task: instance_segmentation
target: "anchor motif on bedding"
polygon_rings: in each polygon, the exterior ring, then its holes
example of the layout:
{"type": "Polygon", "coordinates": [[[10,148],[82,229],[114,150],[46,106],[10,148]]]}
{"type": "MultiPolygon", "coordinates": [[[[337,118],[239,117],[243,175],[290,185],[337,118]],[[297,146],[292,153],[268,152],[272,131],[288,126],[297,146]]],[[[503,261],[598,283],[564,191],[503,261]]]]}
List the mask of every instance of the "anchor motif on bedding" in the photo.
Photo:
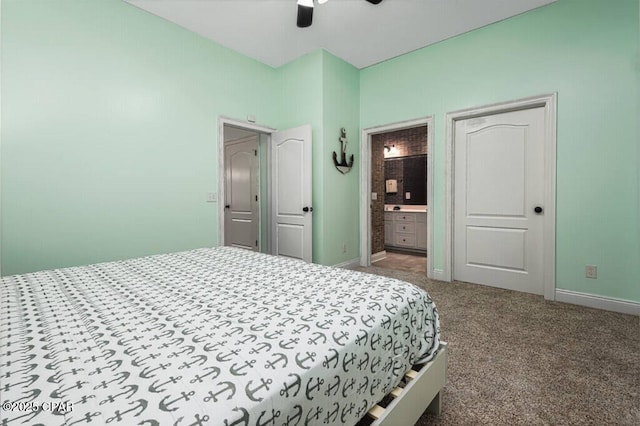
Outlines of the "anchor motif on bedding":
{"type": "Polygon", "coordinates": [[[339,412],[340,406],[338,402],[334,402],[333,405],[335,408],[334,407],[333,411],[327,412],[324,422],[326,424],[330,424],[334,423],[338,416],[339,412]]]}
{"type": "Polygon", "coordinates": [[[234,356],[238,355],[241,351],[241,349],[235,349],[228,352],[230,353],[224,354],[219,353],[221,354],[216,355],[216,360],[219,362],[226,362],[231,360],[234,356]]]}
{"type": "Polygon", "coordinates": [[[346,404],[343,408],[341,414],[341,420],[343,424],[346,423],[346,419],[347,415],[351,415],[355,407],[355,404],[351,402],[348,406],[346,404]]]}
{"type": "Polygon", "coordinates": [[[361,406],[358,410],[356,414],[356,415],[358,418],[362,417],[367,410],[367,409],[369,405],[368,400],[364,399],[366,400],[363,400],[363,404],[361,406]]]}
{"type": "Polygon", "coordinates": [[[372,333],[370,341],[370,344],[371,350],[375,351],[377,346],[381,339],[381,337],[379,334],[373,333],[372,333]]]}
{"type": "Polygon", "coordinates": [[[60,383],[62,380],[62,376],[69,375],[67,374],[78,375],[79,371],[84,371],[84,369],[78,369],[72,368],[71,371],[64,373],[57,372],[57,373],[53,375],[48,377],[47,382],[52,383],[60,383]]]}
{"type": "Polygon", "coordinates": [[[250,334],[243,336],[243,339],[239,339],[235,344],[236,346],[241,345],[247,344],[249,342],[253,343],[254,342],[258,339],[258,336],[253,334],[250,334]]]}
{"type": "Polygon", "coordinates": [[[400,355],[401,351],[402,351],[403,345],[401,342],[397,341],[394,343],[393,350],[395,356],[400,355]]]}
{"type": "Polygon", "coordinates": [[[252,325],[250,326],[250,330],[254,332],[260,332],[264,330],[268,327],[269,324],[267,323],[263,323],[256,325],[252,325]]]}
{"type": "Polygon", "coordinates": [[[388,356],[387,361],[383,366],[383,372],[384,370],[387,374],[390,371],[393,365],[393,360],[390,356],[389,358],[388,356]]]}
{"type": "Polygon", "coordinates": [[[295,319],[290,317],[287,317],[285,318],[276,325],[279,327],[286,327],[288,324],[296,322],[295,321],[295,319]]]}
{"type": "Polygon", "coordinates": [[[295,361],[298,366],[299,367],[306,370],[310,369],[311,367],[304,364],[305,362],[311,360],[309,361],[313,362],[315,361],[316,353],[314,352],[308,352],[309,351],[305,352],[307,356],[301,359],[300,357],[301,353],[297,353],[295,357],[295,361]]]}
{"type": "Polygon", "coordinates": [[[341,311],[337,309],[333,308],[329,310],[325,313],[325,316],[330,317],[334,316],[341,313],[341,311]]]}
{"type": "Polygon", "coordinates": [[[361,394],[367,390],[369,386],[369,378],[368,376],[364,376],[363,381],[363,383],[359,384],[357,389],[357,393],[360,394],[361,394]]]}
{"type": "Polygon", "coordinates": [[[281,341],[279,342],[279,346],[283,349],[290,350],[294,348],[299,342],[300,339],[296,337],[297,338],[292,338],[285,342],[281,341]]]}
{"type": "Polygon", "coordinates": [[[240,407],[235,407],[232,411],[238,412],[239,411],[243,412],[242,413],[242,417],[241,417],[231,423],[230,424],[228,419],[224,419],[224,425],[227,426],[237,426],[241,425],[244,426],[248,426],[249,422],[249,415],[248,411],[244,408],[240,407]]]}
{"type": "Polygon", "coordinates": [[[326,343],[327,339],[326,335],[320,332],[315,332],[311,335],[315,337],[313,338],[309,338],[306,344],[310,344],[317,345],[319,340],[322,339],[322,344],[326,343]]]}
{"type": "Polygon", "coordinates": [[[291,392],[291,396],[295,398],[298,394],[300,390],[301,386],[301,377],[297,374],[293,373],[289,373],[288,377],[295,377],[294,382],[288,385],[284,382],[284,388],[280,390],[280,395],[289,398],[290,396],[290,392],[295,387],[295,393],[291,392]]]}
{"type": "Polygon", "coordinates": [[[334,378],[337,381],[334,383],[329,383],[326,390],[324,394],[329,397],[334,396],[337,394],[340,389],[341,380],[339,375],[335,375],[334,378]]]}
{"type": "Polygon", "coordinates": [[[314,396],[312,396],[313,391],[314,392],[319,391],[324,383],[324,379],[320,378],[321,377],[316,377],[316,383],[312,384],[314,377],[310,377],[306,385],[306,389],[305,394],[306,398],[310,401],[314,399],[314,396]]]}
{"type": "Polygon", "coordinates": [[[138,399],[138,400],[130,402],[129,405],[135,405],[132,407],[125,411],[120,412],[120,410],[116,410],[113,417],[109,417],[107,420],[107,423],[110,423],[115,420],[121,423],[122,419],[122,416],[128,413],[131,413],[135,411],[139,411],[133,417],[137,417],[141,414],[147,409],[147,405],[149,404],[146,400],[142,399],[138,399]]]}
{"type": "Polygon", "coordinates": [[[159,346],[160,349],[165,349],[170,347],[171,346],[177,346],[181,345],[184,341],[185,339],[181,337],[174,337],[176,338],[172,338],[169,342],[166,342],[159,346]]]}
{"type": "Polygon", "coordinates": [[[207,373],[202,375],[196,374],[194,379],[190,380],[190,383],[193,384],[197,382],[199,383],[203,383],[203,379],[212,376],[209,378],[213,379],[217,378],[220,374],[221,370],[218,368],[214,366],[209,366],[202,369],[205,371],[210,370],[207,373]]]}
{"type": "Polygon", "coordinates": [[[260,342],[256,347],[252,348],[249,354],[257,354],[265,350],[269,351],[272,347],[271,343],[265,342],[260,342]]]}
{"type": "Polygon", "coordinates": [[[373,325],[375,321],[375,317],[371,315],[366,316],[368,317],[361,316],[361,320],[364,325],[369,328],[371,328],[373,325]]]}
{"type": "Polygon", "coordinates": [[[272,379],[265,380],[261,378],[260,379],[261,384],[254,388],[251,388],[253,381],[249,381],[245,387],[245,391],[248,398],[255,402],[261,402],[264,398],[260,397],[256,397],[255,394],[259,392],[262,389],[270,390],[269,385],[271,385],[273,381],[272,379]]]}
{"type": "Polygon", "coordinates": [[[212,339],[215,335],[214,333],[208,333],[204,335],[200,337],[201,336],[195,336],[192,338],[192,342],[198,344],[204,341],[212,339]]]}
{"type": "Polygon", "coordinates": [[[174,411],[178,409],[178,407],[169,407],[179,401],[183,400],[188,402],[195,393],[195,391],[190,391],[188,392],[181,392],[181,396],[180,396],[175,399],[167,401],[172,395],[168,395],[163,398],[158,405],[161,410],[169,412],[174,411]]]}
{"type": "Polygon", "coordinates": [[[211,352],[215,350],[216,348],[221,347],[227,344],[227,343],[226,339],[225,341],[221,341],[214,344],[212,343],[206,343],[204,346],[204,350],[207,352],[211,352]]]}
{"type": "Polygon", "coordinates": [[[205,355],[197,355],[190,358],[194,360],[192,362],[188,362],[184,361],[181,366],[178,367],[178,369],[191,368],[193,365],[197,365],[196,364],[200,366],[204,364],[207,360],[209,358],[205,355]]]}
{"type": "Polygon", "coordinates": [[[332,337],[335,343],[340,346],[344,346],[347,344],[345,343],[343,344],[342,342],[349,338],[349,332],[341,331],[336,337],[336,332],[332,332],[332,337]]]}
{"type": "Polygon", "coordinates": [[[330,328],[331,324],[333,324],[333,320],[332,319],[328,319],[321,323],[320,322],[316,322],[316,326],[321,329],[326,330],[330,328]]]}
{"type": "Polygon", "coordinates": [[[402,373],[403,368],[403,364],[401,360],[399,359],[398,359],[394,362],[393,369],[393,375],[396,376],[402,373]]]}
{"type": "Polygon", "coordinates": [[[246,361],[241,365],[238,367],[238,363],[234,363],[230,368],[229,370],[232,375],[237,376],[243,376],[247,374],[246,372],[241,373],[242,370],[249,368],[253,368],[254,364],[256,363],[256,359],[253,359],[249,361],[246,361]]]}
{"type": "Polygon", "coordinates": [[[170,362],[166,364],[164,364],[160,363],[158,367],[152,369],[149,367],[145,367],[141,373],[138,376],[144,379],[148,379],[154,377],[155,377],[155,375],[151,375],[151,373],[160,369],[165,370],[166,368],[171,366],[173,364],[170,362]]]}
{"type": "Polygon", "coordinates": [[[344,372],[347,373],[349,370],[349,366],[355,363],[356,355],[355,353],[349,353],[351,354],[346,353],[343,358],[343,360],[342,364],[344,372]]]}
{"type": "Polygon", "coordinates": [[[195,351],[195,346],[189,345],[188,344],[185,348],[178,352],[174,351],[166,357],[170,358],[174,358],[181,357],[185,355],[189,355],[195,351]]]}
{"type": "Polygon", "coordinates": [[[305,417],[305,426],[309,425],[309,422],[310,424],[312,420],[318,420],[323,412],[323,408],[321,407],[315,407],[315,414],[313,408],[309,410],[309,411],[305,417]]]}
{"type": "Polygon", "coordinates": [[[276,359],[267,361],[264,367],[266,368],[270,368],[275,370],[277,366],[280,362],[283,362],[282,368],[286,367],[288,363],[288,357],[283,353],[276,353],[272,354],[272,356],[276,356],[276,359]]]}
{"type": "Polygon", "coordinates": [[[263,423],[262,419],[264,415],[268,412],[267,411],[263,411],[260,415],[256,423],[256,426],[265,426],[271,423],[275,425],[275,419],[279,417],[281,412],[273,409],[271,409],[271,417],[266,419],[263,423]]]}
{"type": "Polygon", "coordinates": [[[167,389],[161,389],[161,387],[169,383],[176,384],[182,379],[182,376],[175,377],[171,376],[170,377],[168,381],[157,384],[158,380],[156,380],[153,384],[149,385],[148,390],[153,393],[160,393],[165,391],[167,389]]]}
{"type": "Polygon", "coordinates": [[[370,356],[368,352],[365,352],[365,358],[360,360],[358,363],[357,367],[360,371],[367,368],[370,358],[370,356]]]}
{"type": "Polygon", "coordinates": [[[115,395],[108,395],[104,400],[100,401],[99,405],[103,405],[107,403],[113,403],[118,396],[130,394],[124,399],[128,399],[135,394],[138,390],[138,385],[127,385],[123,387],[122,386],[121,390],[124,389],[124,391],[115,395]]]}
{"type": "Polygon", "coordinates": [[[356,337],[356,343],[358,346],[367,345],[369,336],[367,331],[363,329],[358,330],[363,333],[365,334],[361,335],[359,333],[356,337]]]}
{"type": "Polygon", "coordinates": [[[16,403],[22,401],[24,401],[29,402],[34,400],[41,394],[41,390],[39,389],[31,389],[33,390],[22,392],[26,394],[24,397],[14,400],[11,402],[16,403]]]}
{"type": "Polygon", "coordinates": [[[195,327],[183,330],[182,333],[187,336],[193,334],[198,331],[202,330],[205,327],[202,325],[200,325],[195,327]]]}
{"type": "Polygon", "coordinates": [[[335,368],[338,366],[339,360],[339,352],[336,350],[330,347],[329,351],[333,353],[330,357],[324,356],[323,367],[328,368],[335,368]],[[335,361],[334,365],[332,366],[330,364],[335,361]]]}
{"type": "Polygon", "coordinates": [[[370,390],[370,396],[375,396],[376,391],[380,386],[381,382],[381,378],[377,378],[372,382],[370,390]]]}
{"type": "Polygon", "coordinates": [[[371,362],[370,369],[371,373],[374,374],[377,372],[377,368],[381,363],[381,358],[380,356],[376,356],[371,362]]]}
{"type": "Polygon", "coordinates": [[[234,383],[227,381],[223,381],[218,384],[222,388],[215,393],[208,391],[208,396],[203,399],[204,402],[208,402],[212,400],[215,402],[218,402],[218,397],[230,391],[226,399],[229,400],[235,395],[236,391],[236,387],[234,383]]]}
{"type": "Polygon", "coordinates": [[[352,324],[356,324],[357,322],[356,318],[352,316],[345,316],[341,323],[342,326],[347,326],[352,324]]]}
{"type": "Polygon", "coordinates": [[[302,417],[303,410],[301,406],[297,404],[294,407],[295,412],[293,416],[287,416],[286,420],[283,426],[297,426],[300,421],[302,417]],[[295,423],[293,423],[294,421],[295,419],[295,423]]]}
{"type": "Polygon", "coordinates": [[[266,338],[272,340],[277,338],[283,334],[284,333],[283,330],[275,330],[277,331],[269,332],[265,333],[264,336],[266,338]]]}
{"type": "Polygon", "coordinates": [[[292,334],[300,334],[309,331],[311,327],[309,325],[305,324],[299,324],[292,332],[292,334]]]}

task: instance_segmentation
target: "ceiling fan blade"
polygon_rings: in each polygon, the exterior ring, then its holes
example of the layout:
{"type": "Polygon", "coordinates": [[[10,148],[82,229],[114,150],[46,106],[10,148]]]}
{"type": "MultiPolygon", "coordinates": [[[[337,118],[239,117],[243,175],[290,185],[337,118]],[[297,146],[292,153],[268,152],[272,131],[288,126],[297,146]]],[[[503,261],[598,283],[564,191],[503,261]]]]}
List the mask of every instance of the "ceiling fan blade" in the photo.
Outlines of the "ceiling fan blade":
{"type": "Polygon", "coordinates": [[[373,4],[376,5],[382,2],[382,0],[365,0],[368,1],[368,2],[373,4]]]}
{"type": "Polygon", "coordinates": [[[311,26],[312,22],[313,14],[313,7],[310,7],[298,5],[297,16],[297,25],[299,28],[303,28],[311,26]]]}

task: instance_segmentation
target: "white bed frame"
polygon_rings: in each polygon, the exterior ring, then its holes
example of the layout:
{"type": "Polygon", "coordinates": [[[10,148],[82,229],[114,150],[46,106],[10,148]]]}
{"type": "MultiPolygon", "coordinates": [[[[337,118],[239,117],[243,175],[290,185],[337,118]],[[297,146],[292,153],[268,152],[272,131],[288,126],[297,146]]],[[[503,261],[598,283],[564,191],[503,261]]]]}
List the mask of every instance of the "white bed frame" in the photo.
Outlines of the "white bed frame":
{"type": "Polygon", "coordinates": [[[446,381],[447,351],[447,343],[441,342],[436,356],[430,361],[420,366],[417,370],[411,369],[406,373],[403,380],[399,386],[390,392],[389,396],[395,398],[385,409],[377,404],[366,414],[375,419],[371,426],[387,426],[414,425],[425,411],[440,415],[442,404],[442,390],[446,381]]]}

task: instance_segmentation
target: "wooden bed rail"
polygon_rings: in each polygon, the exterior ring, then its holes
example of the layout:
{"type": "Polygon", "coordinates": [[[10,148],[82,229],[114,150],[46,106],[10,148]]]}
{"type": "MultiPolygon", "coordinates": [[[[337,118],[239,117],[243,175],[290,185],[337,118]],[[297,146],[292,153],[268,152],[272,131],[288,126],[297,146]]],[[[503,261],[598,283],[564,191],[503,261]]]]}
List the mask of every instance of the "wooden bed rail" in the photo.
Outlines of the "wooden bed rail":
{"type": "Polygon", "coordinates": [[[430,361],[420,366],[417,370],[411,369],[404,374],[404,387],[397,387],[388,394],[394,399],[386,408],[376,405],[366,414],[375,419],[371,426],[410,426],[415,424],[420,417],[426,410],[437,415],[441,413],[442,391],[446,381],[447,351],[447,343],[441,342],[436,356],[430,361]]]}

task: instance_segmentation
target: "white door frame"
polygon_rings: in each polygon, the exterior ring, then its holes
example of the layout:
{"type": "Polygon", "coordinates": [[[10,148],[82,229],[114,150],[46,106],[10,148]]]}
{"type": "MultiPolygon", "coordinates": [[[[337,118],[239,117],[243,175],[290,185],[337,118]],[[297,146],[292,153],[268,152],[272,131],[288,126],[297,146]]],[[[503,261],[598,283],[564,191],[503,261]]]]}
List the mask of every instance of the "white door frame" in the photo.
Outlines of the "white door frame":
{"type": "Polygon", "coordinates": [[[434,143],[433,116],[426,117],[362,129],[360,150],[361,162],[360,180],[361,184],[360,195],[360,266],[371,266],[371,146],[371,136],[383,133],[423,126],[427,125],[427,248],[427,276],[431,278],[433,274],[433,190],[434,186],[433,177],[433,147],[434,143]]]}
{"type": "Polygon", "coordinates": [[[550,300],[555,300],[555,231],[556,157],[556,115],[557,93],[551,93],[507,102],[494,104],[451,112],[446,114],[445,156],[445,206],[444,217],[445,223],[443,280],[450,281],[456,278],[453,276],[454,224],[453,216],[455,211],[454,200],[454,153],[455,121],[488,115],[541,107],[545,109],[544,166],[544,197],[543,201],[545,208],[543,231],[543,278],[544,298],[550,300]]]}
{"type": "MultiPolygon", "coordinates": [[[[218,245],[224,246],[225,210],[224,206],[225,194],[225,180],[224,149],[224,126],[229,125],[246,130],[270,135],[277,130],[270,127],[223,116],[218,116],[218,195],[217,199],[218,209],[218,245]]],[[[267,207],[270,217],[271,205],[271,198],[267,197],[268,206],[267,207]]],[[[270,150],[268,150],[267,158],[270,159],[270,150]]],[[[266,173],[270,174],[270,167],[266,173]]]]}

